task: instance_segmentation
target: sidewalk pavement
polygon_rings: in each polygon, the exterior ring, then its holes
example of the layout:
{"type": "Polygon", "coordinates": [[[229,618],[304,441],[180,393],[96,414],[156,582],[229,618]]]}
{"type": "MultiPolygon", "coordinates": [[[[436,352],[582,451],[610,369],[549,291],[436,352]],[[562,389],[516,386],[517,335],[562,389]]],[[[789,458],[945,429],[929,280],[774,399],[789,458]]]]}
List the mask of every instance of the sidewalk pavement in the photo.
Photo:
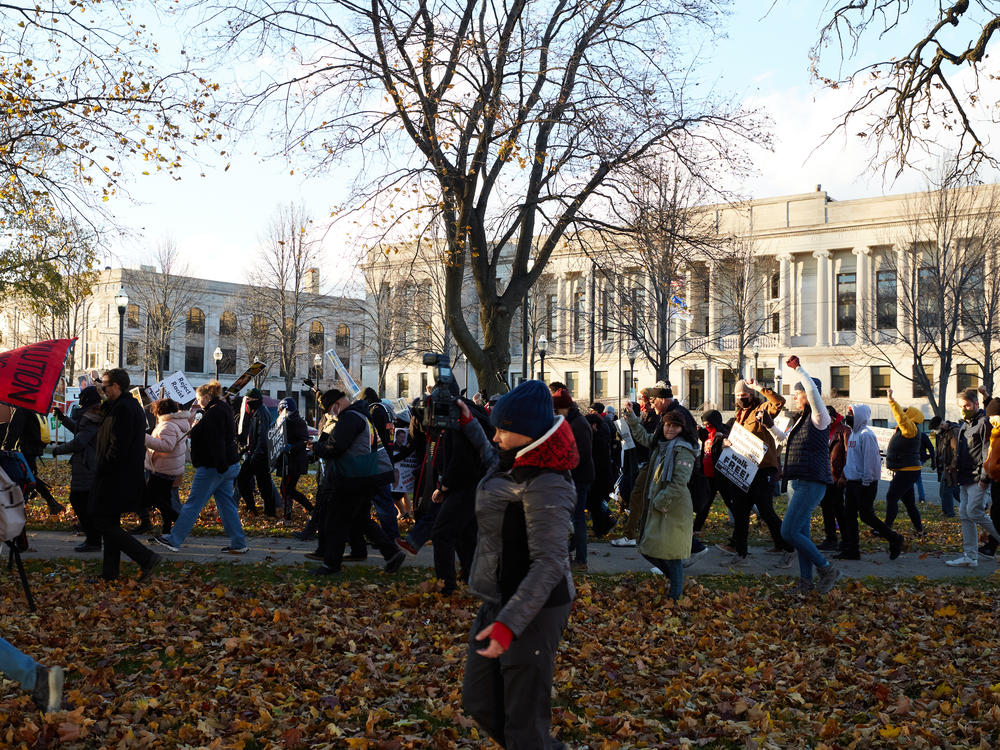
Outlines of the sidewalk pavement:
{"type": "MultiPolygon", "coordinates": [[[[278,566],[307,565],[311,567],[319,564],[304,557],[305,553],[315,549],[315,542],[303,542],[287,537],[248,537],[249,553],[234,555],[220,551],[229,543],[225,536],[190,536],[178,553],[174,553],[150,542],[146,542],[168,560],[180,560],[194,562],[267,563],[278,566]]],[[[910,552],[891,562],[884,551],[864,555],[861,561],[838,561],[828,557],[849,578],[909,579],[917,576],[938,580],[972,577],[985,578],[998,571],[997,560],[980,557],[977,568],[954,568],[946,565],[945,560],[957,557],[961,551],[957,549],[946,554],[910,552]]],[[[685,570],[688,576],[723,574],[798,576],[797,558],[787,567],[780,567],[781,557],[767,553],[763,547],[751,548],[746,562],[740,566],[730,566],[731,555],[711,547],[685,570]]],[[[601,574],[648,573],[651,566],[634,547],[615,547],[606,542],[590,542],[588,555],[589,572],[601,574]]],[[[29,551],[23,554],[24,559],[63,559],[100,560],[100,553],[77,553],[72,550],[83,538],[71,532],[45,531],[29,531],[29,551]]],[[[432,549],[425,545],[416,557],[409,556],[403,566],[433,567],[432,549]]],[[[380,566],[385,562],[377,552],[370,550],[367,565],[380,566]]]]}

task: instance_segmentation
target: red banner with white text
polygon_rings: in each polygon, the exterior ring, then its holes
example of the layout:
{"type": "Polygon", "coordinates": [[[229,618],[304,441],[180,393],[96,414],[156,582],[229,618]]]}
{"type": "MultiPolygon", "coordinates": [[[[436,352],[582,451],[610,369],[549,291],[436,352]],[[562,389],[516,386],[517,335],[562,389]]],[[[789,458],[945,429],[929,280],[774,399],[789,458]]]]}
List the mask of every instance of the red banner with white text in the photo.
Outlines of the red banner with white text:
{"type": "Polygon", "coordinates": [[[77,338],[42,341],[23,347],[0,353],[0,402],[46,415],[51,408],[54,392],[58,386],[67,355],[77,338]]]}

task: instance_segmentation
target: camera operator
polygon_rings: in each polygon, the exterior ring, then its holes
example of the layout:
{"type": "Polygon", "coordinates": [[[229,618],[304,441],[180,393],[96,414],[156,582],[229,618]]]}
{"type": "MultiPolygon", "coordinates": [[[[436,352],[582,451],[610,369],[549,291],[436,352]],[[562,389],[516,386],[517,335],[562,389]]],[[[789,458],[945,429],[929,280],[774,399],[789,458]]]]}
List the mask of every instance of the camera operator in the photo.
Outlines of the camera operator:
{"type": "Polygon", "coordinates": [[[385,570],[390,573],[397,573],[405,558],[405,553],[387,537],[382,529],[371,517],[372,498],[379,488],[391,481],[392,474],[385,476],[373,468],[367,471],[347,471],[348,467],[356,470],[370,453],[377,437],[368,418],[368,404],[363,398],[352,404],[343,392],[336,391],[324,395],[324,404],[337,420],[327,439],[314,445],[314,455],[326,461],[324,484],[332,491],[327,503],[324,540],[323,541],[324,564],[312,571],[313,575],[331,575],[340,573],[345,545],[356,530],[360,529],[372,544],[378,548],[386,561],[385,570]]]}
{"type": "MultiPolygon", "coordinates": [[[[475,490],[484,472],[477,449],[457,426],[441,431],[441,438],[437,448],[441,455],[441,471],[431,498],[439,507],[431,535],[434,557],[435,574],[441,583],[441,594],[447,596],[455,592],[457,585],[455,558],[457,553],[464,581],[466,580],[471,566],[476,544],[475,490]]],[[[469,410],[484,426],[489,427],[486,413],[471,400],[460,398],[458,386],[452,377],[444,383],[437,382],[435,390],[445,387],[456,402],[464,403],[469,410]]]]}

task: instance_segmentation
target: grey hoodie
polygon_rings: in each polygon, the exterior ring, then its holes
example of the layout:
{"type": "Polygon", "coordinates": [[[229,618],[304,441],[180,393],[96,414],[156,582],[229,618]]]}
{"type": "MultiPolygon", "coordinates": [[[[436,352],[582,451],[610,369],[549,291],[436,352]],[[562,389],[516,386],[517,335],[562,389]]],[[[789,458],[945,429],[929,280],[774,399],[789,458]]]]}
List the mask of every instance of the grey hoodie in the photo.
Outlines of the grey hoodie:
{"type": "Polygon", "coordinates": [[[850,407],[854,417],[854,422],[850,436],[848,437],[846,462],[843,474],[845,479],[849,481],[861,481],[864,487],[878,481],[881,475],[881,461],[878,443],[875,435],[868,426],[871,414],[871,410],[869,406],[862,404],[855,404],[850,407]]]}

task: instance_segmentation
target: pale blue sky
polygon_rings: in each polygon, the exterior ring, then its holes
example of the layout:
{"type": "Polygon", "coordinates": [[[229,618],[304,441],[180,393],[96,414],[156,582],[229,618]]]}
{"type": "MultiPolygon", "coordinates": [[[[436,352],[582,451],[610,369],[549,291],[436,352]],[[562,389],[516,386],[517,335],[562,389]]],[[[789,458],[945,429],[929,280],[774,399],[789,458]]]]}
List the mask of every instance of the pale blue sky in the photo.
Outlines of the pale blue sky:
{"type": "MultiPolygon", "coordinates": [[[[848,199],[920,189],[924,180],[911,172],[889,186],[869,168],[871,156],[857,138],[838,136],[825,146],[816,148],[847,103],[846,92],[823,91],[808,78],[808,53],[818,34],[820,4],[780,0],[769,2],[738,2],[728,25],[728,38],[715,46],[705,77],[717,76],[716,89],[745,95],[755,105],[763,106],[774,120],[775,153],[759,151],[754,155],[759,175],[739,187],[747,194],[758,197],[809,192],[819,183],[835,198],[848,199]]],[[[198,164],[191,163],[180,183],[163,176],[137,178],[130,188],[139,205],[133,206],[120,199],[112,207],[121,221],[141,232],[141,239],[131,238],[115,249],[114,263],[136,264],[148,255],[164,236],[175,239],[193,275],[242,282],[259,245],[258,240],[279,203],[302,200],[320,222],[329,215],[331,208],[344,200],[351,170],[348,165],[341,173],[309,177],[279,160],[263,161],[253,154],[255,146],[266,152],[266,140],[235,143],[235,158],[225,159],[199,153],[198,164]]],[[[347,227],[333,229],[326,239],[327,281],[351,268],[356,251],[347,227]]],[[[160,42],[169,48],[169,36],[162,32],[160,42]]]]}

